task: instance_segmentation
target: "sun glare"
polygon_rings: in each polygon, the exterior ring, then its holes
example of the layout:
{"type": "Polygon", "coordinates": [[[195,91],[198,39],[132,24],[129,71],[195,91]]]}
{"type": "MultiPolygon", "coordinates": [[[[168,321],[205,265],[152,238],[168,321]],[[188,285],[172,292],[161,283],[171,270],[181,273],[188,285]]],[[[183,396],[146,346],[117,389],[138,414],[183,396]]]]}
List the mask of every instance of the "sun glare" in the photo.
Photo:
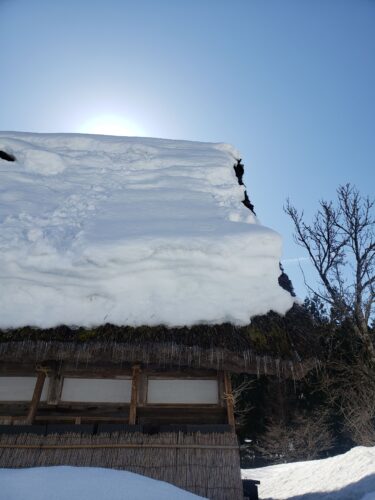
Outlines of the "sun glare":
{"type": "Polygon", "coordinates": [[[141,129],[133,123],[119,116],[113,115],[100,115],[89,120],[82,124],[79,130],[80,133],[109,135],[122,136],[140,136],[144,135],[141,129]]]}

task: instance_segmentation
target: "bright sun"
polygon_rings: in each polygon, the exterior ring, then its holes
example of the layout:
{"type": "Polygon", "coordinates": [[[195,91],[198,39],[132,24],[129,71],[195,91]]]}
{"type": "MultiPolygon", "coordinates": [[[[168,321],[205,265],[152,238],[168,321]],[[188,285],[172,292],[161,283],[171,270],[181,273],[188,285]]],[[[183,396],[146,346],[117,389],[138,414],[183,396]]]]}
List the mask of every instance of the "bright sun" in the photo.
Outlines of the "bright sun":
{"type": "Polygon", "coordinates": [[[80,133],[125,136],[140,136],[144,135],[138,126],[128,120],[116,115],[107,114],[97,116],[83,123],[79,130],[80,133]]]}

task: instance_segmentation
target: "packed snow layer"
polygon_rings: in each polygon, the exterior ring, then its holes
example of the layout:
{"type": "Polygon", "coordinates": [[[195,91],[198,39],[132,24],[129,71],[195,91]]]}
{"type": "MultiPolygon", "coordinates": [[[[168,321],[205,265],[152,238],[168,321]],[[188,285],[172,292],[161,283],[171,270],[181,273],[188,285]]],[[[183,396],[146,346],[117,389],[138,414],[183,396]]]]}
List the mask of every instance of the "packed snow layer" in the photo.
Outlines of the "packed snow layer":
{"type": "Polygon", "coordinates": [[[59,466],[61,467],[47,467],[23,469],[0,469],[0,500],[19,500],[23,499],[32,500],[126,500],[198,500],[203,498],[164,482],[151,479],[134,473],[101,468],[59,466]]]}
{"type": "Polygon", "coordinates": [[[238,184],[233,167],[240,155],[230,145],[144,138],[64,134],[39,134],[1,132],[0,149],[15,156],[16,162],[0,161],[1,182],[0,189],[0,328],[27,326],[51,327],[60,324],[92,326],[109,322],[120,325],[165,324],[172,326],[189,325],[201,322],[247,324],[250,317],[271,310],[284,314],[292,305],[292,297],[278,285],[281,238],[277,233],[259,224],[255,217],[241,202],[244,198],[244,188],[238,184]]]}
{"type": "Polygon", "coordinates": [[[260,500],[272,499],[307,500],[375,500],[375,447],[357,447],[344,454],[326,459],[277,465],[255,469],[247,469],[242,471],[242,478],[259,480],[260,484],[258,488],[260,500]]]}

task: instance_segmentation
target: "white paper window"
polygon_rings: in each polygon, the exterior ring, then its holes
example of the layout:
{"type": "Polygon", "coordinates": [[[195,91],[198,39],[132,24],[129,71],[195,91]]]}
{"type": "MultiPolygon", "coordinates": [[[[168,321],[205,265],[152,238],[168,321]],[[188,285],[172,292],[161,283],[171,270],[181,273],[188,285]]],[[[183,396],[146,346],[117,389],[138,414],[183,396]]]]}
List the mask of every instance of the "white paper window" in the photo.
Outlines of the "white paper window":
{"type": "Polygon", "coordinates": [[[73,378],[64,378],[61,401],[78,402],[91,402],[114,403],[126,403],[130,402],[131,394],[131,379],[95,379],[73,378]]]}
{"type": "Polygon", "coordinates": [[[148,379],[148,385],[147,402],[151,404],[218,404],[218,384],[217,380],[189,379],[148,379]]]}
{"type": "MultiPolygon", "coordinates": [[[[14,377],[0,377],[0,401],[31,401],[36,383],[37,377],[32,377],[16,376],[14,377]]],[[[44,385],[41,397],[41,401],[45,401],[47,397],[48,387],[48,379],[46,379],[44,385]]]]}

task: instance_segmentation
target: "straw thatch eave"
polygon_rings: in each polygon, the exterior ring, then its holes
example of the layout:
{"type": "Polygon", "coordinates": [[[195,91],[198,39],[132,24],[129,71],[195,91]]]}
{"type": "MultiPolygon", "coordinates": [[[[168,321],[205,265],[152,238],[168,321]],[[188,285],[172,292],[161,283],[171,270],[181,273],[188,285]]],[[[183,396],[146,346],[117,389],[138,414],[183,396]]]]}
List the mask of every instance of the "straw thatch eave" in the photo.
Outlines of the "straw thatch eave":
{"type": "Polygon", "coordinates": [[[280,377],[300,378],[315,365],[318,354],[317,347],[313,340],[311,319],[300,306],[295,305],[284,317],[272,312],[265,315],[254,318],[248,326],[238,327],[228,323],[219,325],[196,325],[191,327],[171,328],[161,325],[153,327],[147,326],[140,327],[118,326],[107,324],[90,329],[61,326],[49,329],[41,329],[28,327],[0,331],[0,362],[28,362],[43,363],[51,361],[82,363],[87,365],[108,364],[124,366],[136,363],[163,369],[188,367],[198,369],[226,370],[237,373],[248,373],[276,375],[280,377]]]}

